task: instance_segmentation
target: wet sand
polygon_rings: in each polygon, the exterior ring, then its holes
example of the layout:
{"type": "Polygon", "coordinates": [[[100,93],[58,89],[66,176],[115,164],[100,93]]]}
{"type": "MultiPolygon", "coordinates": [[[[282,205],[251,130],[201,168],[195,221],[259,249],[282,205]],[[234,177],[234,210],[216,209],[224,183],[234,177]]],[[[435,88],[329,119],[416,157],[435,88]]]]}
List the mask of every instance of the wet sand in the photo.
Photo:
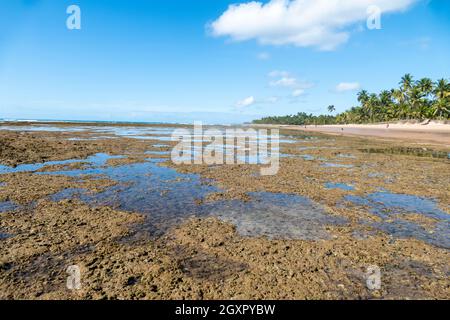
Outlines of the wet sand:
{"type": "Polygon", "coordinates": [[[450,146],[450,124],[433,124],[433,123],[425,125],[419,124],[397,124],[393,123],[387,128],[386,124],[362,125],[330,125],[316,126],[310,125],[306,126],[278,125],[257,125],[260,126],[275,127],[292,130],[297,130],[307,132],[318,132],[326,134],[348,136],[362,136],[389,139],[404,140],[409,142],[441,144],[446,146],[450,146]]]}
{"type": "Polygon", "coordinates": [[[169,152],[175,143],[166,138],[172,128],[119,126],[78,130],[79,125],[64,124],[59,130],[47,131],[37,127],[13,131],[0,129],[0,212],[0,298],[7,299],[409,299],[448,299],[450,295],[450,223],[449,160],[446,156],[450,150],[444,145],[429,145],[352,137],[302,133],[296,130],[283,130],[285,143],[280,144],[282,154],[280,170],[276,176],[258,176],[261,165],[249,164],[216,166],[200,165],[176,165],[170,161],[169,152]],[[66,289],[67,269],[72,264],[81,268],[81,290],[66,289]],[[381,289],[373,290],[366,285],[367,268],[373,265],[381,267],[381,289]]]}

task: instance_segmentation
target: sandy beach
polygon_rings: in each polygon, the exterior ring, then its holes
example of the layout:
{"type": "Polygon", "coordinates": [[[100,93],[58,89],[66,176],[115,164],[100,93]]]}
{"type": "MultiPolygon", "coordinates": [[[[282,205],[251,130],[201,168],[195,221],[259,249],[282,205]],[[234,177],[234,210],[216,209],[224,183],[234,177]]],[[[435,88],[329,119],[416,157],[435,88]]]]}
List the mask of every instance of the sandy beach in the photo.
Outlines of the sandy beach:
{"type": "Polygon", "coordinates": [[[442,122],[433,121],[427,124],[415,123],[390,123],[388,127],[387,124],[357,124],[335,125],[327,125],[317,126],[309,125],[305,126],[283,125],[256,125],[259,126],[276,127],[280,128],[310,132],[317,132],[334,135],[355,136],[363,136],[390,139],[403,140],[420,143],[430,143],[441,144],[446,146],[450,146],[450,124],[442,122]]]}

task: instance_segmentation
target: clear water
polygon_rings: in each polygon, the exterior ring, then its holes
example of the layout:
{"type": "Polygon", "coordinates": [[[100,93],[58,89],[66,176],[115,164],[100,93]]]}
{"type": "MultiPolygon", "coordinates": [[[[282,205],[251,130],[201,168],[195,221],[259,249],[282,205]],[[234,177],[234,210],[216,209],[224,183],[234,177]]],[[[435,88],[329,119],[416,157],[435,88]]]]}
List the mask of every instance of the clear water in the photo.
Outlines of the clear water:
{"type": "Polygon", "coordinates": [[[336,156],[339,158],[350,159],[354,159],[357,157],[351,154],[344,154],[340,153],[336,156]]]}
{"type": "Polygon", "coordinates": [[[320,165],[323,167],[336,168],[350,168],[354,167],[354,166],[350,164],[346,164],[332,163],[327,162],[320,165]]]}
{"type": "Polygon", "coordinates": [[[16,210],[19,207],[16,204],[10,201],[6,201],[4,202],[0,202],[0,213],[16,210]]]}
{"type": "Polygon", "coordinates": [[[204,202],[205,198],[209,193],[221,191],[195,174],[180,174],[173,169],[157,165],[157,162],[149,162],[113,167],[100,167],[88,169],[53,172],[49,174],[65,174],[71,176],[75,176],[83,174],[101,174],[120,183],[103,192],[94,194],[82,189],[66,189],[50,197],[54,201],[70,198],[77,198],[92,205],[107,205],[121,210],[144,213],[147,218],[145,223],[137,228],[141,231],[149,232],[153,235],[159,235],[163,233],[169,228],[192,216],[215,216],[235,224],[239,233],[246,236],[266,236],[271,238],[314,239],[330,238],[324,226],[339,223],[345,223],[344,219],[331,216],[319,205],[306,198],[293,195],[266,193],[251,193],[253,201],[247,202],[235,200],[211,202],[204,202]]]}
{"type": "Polygon", "coordinates": [[[333,183],[329,182],[325,184],[325,187],[328,189],[339,189],[347,191],[351,191],[356,189],[355,188],[354,186],[342,183],[333,183]]]}
{"type": "Polygon", "coordinates": [[[330,235],[326,230],[326,225],[335,225],[347,223],[346,219],[328,214],[322,206],[305,197],[287,194],[279,194],[264,192],[251,193],[252,201],[248,202],[230,201],[221,203],[214,205],[215,209],[212,214],[235,225],[239,233],[246,236],[265,236],[271,239],[303,239],[308,240],[329,239],[330,235]]]}
{"type": "Polygon", "coordinates": [[[15,167],[11,167],[2,165],[0,165],[0,174],[14,173],[27,172],[33,172],[41,169],[46,166],[53,165],[66,165],[74,163],[88,162],[95,166],[100,166],[105,165],[107,160],[111,159],[124,158],[123,156],[111,156],[107,154],[101,153],[96,154],[85,159],[75,159],[59,161],[51,161],[40,163],[29,164],[25,164],[19,165],[15,167]]]}
{"type": "Polygon", "coordinates": [[[344,199],[355,205],[367,207],[371,213],[381,218],[382,222],[365,222],[376,228],[384,231],[391,235],[403,238],[413,237],[441,247],[450,248],[450,215],[438,207],[436,201],[427,198],[404,194],[398,194],[386,192],[375,192],[364,197],[349,195],[345,196],[344,199]],[[414,213],[423,215],[427,217],[435,219],[437,222],[431,233],[418,223],[403,219],[397,215],[402,214],[407,214],[414,213]]]}
{"type": "Polygon", "coordinates": [[[0,240],[3,240],[8,238],[12,236],[11,235],[6,233],[1,233],[0,231],[0,240]]]}
{"type": "Polygon", "coordinates": [[[300,155],[300,157],[307,161],[312,161],[316,158],[314,156],[306,154],[302,154],[304,155],[300,155]]]}

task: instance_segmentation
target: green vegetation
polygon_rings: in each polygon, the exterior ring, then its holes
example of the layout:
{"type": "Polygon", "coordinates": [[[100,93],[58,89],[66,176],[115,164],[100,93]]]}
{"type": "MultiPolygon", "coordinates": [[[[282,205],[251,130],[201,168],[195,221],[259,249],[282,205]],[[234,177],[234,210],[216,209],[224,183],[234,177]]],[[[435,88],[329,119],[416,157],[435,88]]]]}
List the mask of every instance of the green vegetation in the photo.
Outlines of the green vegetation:
{"type": "MultiPolygon", "coordinates": [[[[450,86],[449,81],[445,79],[441,79],[435,82],[428,78],[423,78],[415,82],[410,74],[407,74],[401,78],[398,89],[385,90],[378,94],[373,93],[371,94],[364,90],[360,91],[357,96],[360,105],[352,108],[335,116],[329,115],[322,115],[316,116],[302,112],[295,115],[267,117],[257,120],[252,123],[267,124],[317,125],[330,124],[359,123],[367,123],[382,122],[402,120],[414,120],[435,119],[446,120],[450,119],[450,86]]],[[[335,107],[331,105],[327,108],[330,113],[335,112],[335,107]]]]}

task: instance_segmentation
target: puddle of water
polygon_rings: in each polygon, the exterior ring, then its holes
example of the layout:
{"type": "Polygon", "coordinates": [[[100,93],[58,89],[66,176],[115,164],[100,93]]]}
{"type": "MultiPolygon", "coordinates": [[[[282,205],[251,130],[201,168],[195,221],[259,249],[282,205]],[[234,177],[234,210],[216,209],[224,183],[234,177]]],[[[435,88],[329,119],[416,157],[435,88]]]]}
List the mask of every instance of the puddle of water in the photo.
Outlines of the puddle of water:
{"type": "Polygon", "coordinates": [[[170,154],[170,151],[146,151],[145,154],[156,155],[165,155],[170,154]]]}
{"type": "Polygon", "coordinates": [[[233,223],[241,235],[248,236],[265,236],[271,239],[301,239],[308,240],[329,239],[330,237],[324,226],[328,225],[333,225],[346,223],[345,219],[341,217],[336,217],[328,214],[323,207],[307,198],[296,195],[284,194],[279,194],[264,192],[250,193],[253,201],[249,202],[241,202],[237,201],[221,202],[222,205],[214,205],[215,209],[212,214],[226,221],[233,223]]]}
{"type": "Polygon", "coordinates": [[[355,156],[351,154],[344,154],[340,153],[336,156],[340,158],[351,159],[356,159],[356,156],[355,156]]]}
{"type": "Polygon", "coordinates": [[[166,144],[153,144],[152,146],[156,148],[166,148],[171,146],[167,144],[166,144]]]}
{"type": "Polygon", "coordinates": [[[203,183],[197,175],[177,173],[174,169],[158,166],[156,159],[147,162],[113,167],[102,167],[84,170],[75,170],[60,173],[69,175],[92,174],[100,174],[119,182],[119,184],[109,188],[103,192],[94,194],[82,189],[67,189],[52,196],[53,201],[69,198],[78,198],[87,203],[94,205],[107,205],[121,210],[139,212],[144,214],[149,218],[142,228],[149,231],[153,234],[159,234],[184,218],[197,214],[202,214],[196,200],[204,198],[208,194],[219,189],[203,183]]]}
{"type": "Polygon", "coordinates": [[[12,235],[5,233],[1,233],[0,231],[0,240],[2,240],[12,237],[12,235]]]}
{"type": "MultiPolygon", "coordinates": [[[[41,163],[25,164],[19,165],[15,167],[3,166],[5,165],[0,165],[0,174],[14,173],[27,172],[33,172],[38,170],[46,166],[53,165],[66,165],[74,163],[87,162],[95,166],[105,165],[106,161],[110,159],[125,158],[122,156],[113,156],[106,154],[102,153],[98,153],[85,159],[74,159],[59,161],[50,161],[41,163]]],[[[66,171],[61,171],[62,173],[66,171]]]]}
{"type": "Polygon", "coordinates": [[[77,175],[84,174],[100,174],[120,183],[102,192],[94,194],[82,189],[66,189],[50,197],[54,201],[70,198],[77,198],[92,205],[107,205],[120,210],[139,212],[145,214],[147,218],[145,223],[137,229],[155,235],[160,235],[172,226],[176,225],[189,217],[196,216],[200,217],[213,215],[236,224],[238,230],[241,234],[249,236],[266,236],[271,238],[316,239],[329,238],[328,234],[324,228],[326,224],[344,223],[343,219],[334,217],[326,213],[322,207],[308,199],[293,195],[265,193],[256,193],[250,194],[254,201],[246,202],[235,200],[210,202],[205,203],[202,201],[209,193],[221,191],[195,174],[182,174],[173,169],[160,166],[152,158],[152,162],[139,163],[113,167],[101,167],[48,173],[53,174],[77,175]]]}
{"type": "Polygon", "coordinates": [[[368,177],[371,178],[381,178],[385,176],[385,174],[377,172],[370,172],[372,173],[368,173],[368,177]]]}
{"type": "Polygon", "coordinates": [[[11,167],[2,165],[0,165],[0,174],[12,173],[25,172],[32,172],[38,170],[47,165],[61,165],[74,163],[78,162],[82,162],[84,160],[75,160],[53,161],[41,163],[27,164],[22,164],[15,167],[11,167]]]}
{"type": "Polygon", "coordinates": [[[69,141],[92,141],[106,139],[115,139],[118,137],[110,136],[94,136],[96,137],[83,138],[75,137],[66,139],[69,141]]]}
{"type": "Polygon", "coordinates": [[[16,204],[10,201],[5,201],[7,202],[0,202],[0,213],[11,211],[13,211],[17,209],[18,207],[16,204]]]}
{"type": "Polygon", "coordinates": [[[406,194],[397,194],[386,192],[377,192],[364,197],[349,195],[344,197],[344,199],[356,205],[369,207],[369,211],[384,220],[381,222],[366,222],[375,227],[386,232],[391,235],[403,238],[413,237],[441,247],[450,248],[450,215],[439,208],[434,200],[406,194]],[[412,221],[405,220],[395,216],[401,214],[407,214],[414,213],[423,215],[437,220],[438,221],[431,233],[422,226],[412,221]]]}
{"type": "Polygon", "coordinates": [[[353,165],[349,164],[344,164],[330,163],[329,162],[321,164],[322,167],[326,167],[339,168],[350,168],[354,167],[353,165]]]}
{"type": "Polygon", "coordinates": [[[306,154],[302,154],[304,155],[300,155],[300,157],[307,161],[312,161],[316,158],[314,156],[306,154]]]}
{"type": "Polygon", "coordinates": [[[342,183],[334,183],[328,182],[330,183],[326,183],[325,186],[328,189],[341,189],[347,191],[351,191],[355,190],[354,186],[342,183]]]}

